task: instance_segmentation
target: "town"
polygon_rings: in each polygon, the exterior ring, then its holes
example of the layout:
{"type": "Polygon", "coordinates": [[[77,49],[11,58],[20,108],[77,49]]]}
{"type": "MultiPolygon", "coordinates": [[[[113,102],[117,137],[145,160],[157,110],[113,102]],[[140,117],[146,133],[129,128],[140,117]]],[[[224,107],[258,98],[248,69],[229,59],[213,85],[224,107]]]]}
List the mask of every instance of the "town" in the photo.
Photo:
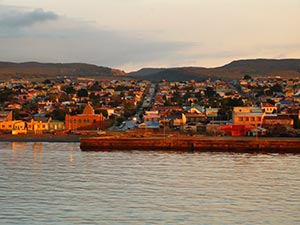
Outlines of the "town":
{"type": "Polygon", "coordinates": [[[108,133],[124,133],[124,135],[151,135],[155,134],[170,135],[188,135],[195,136],[199,135],[216,136],[281,136],[296,137],[300,136],[299,122],[300,116],[300,79],[283,79],[279,76],[272,78],[253,78],[247,74],[239,80],[226,81],[218,80],[188,81],[172,82],[165,80],[156,83],[146,80],[134,80],[130,79],[118,80],[97,80],[89,78],[68,78],[46,79],[41,82],[36,82],[24,80],[8,80],[0,83],[0,130],[2,134],[18,135],[65,134],[76,135],[91,134],[104,135],[108,133]]]}

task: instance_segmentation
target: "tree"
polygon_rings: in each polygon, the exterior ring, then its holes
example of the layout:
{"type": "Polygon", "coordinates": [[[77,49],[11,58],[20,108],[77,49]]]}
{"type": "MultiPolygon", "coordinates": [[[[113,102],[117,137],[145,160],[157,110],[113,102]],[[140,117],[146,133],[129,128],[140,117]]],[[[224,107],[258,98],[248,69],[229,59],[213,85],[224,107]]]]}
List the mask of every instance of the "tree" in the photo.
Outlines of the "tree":
{"type": "Polygon", "coordinates": [[[250,75],[246,74],[243,79],[246,80],[252,80],[252,77],[250,75]]]}
{"type": "Polygon", "coordinates": [[[269,89],[273,92],[282,92],[282,86],[279,84],[277,83],[269,89]]]}
{"type": "Polygon", "coordinates": [[[76,92],[76,91],[72,85],[70,85],[67,87],[66,88],[64,91],[68,94],[75,94],[76,92]]]}
{"type": "Polygon", "coordinates": [[[65,120],[65,116],[67,112],[67,110],[65,109],[58,108],[54,110],[52,111],[54,112],[49,113],[48,116],[51,116],[53,120],[65,121],[63,120],[65,120]]]}
{"type": "Polygon", "coordinates": [[[207,87],[205,91],[205,93],[206,97],[210,98],[216,95],[216,91],[213,91],[215,90],[211,87],[207,87]]]}
{"type": "Polygon", "coordinates": [[[83,88],[79,90],[78,89],[77,95],[79,98],[88,97],[88,93],[87,89],[83,89],[83,88]]]}
{"type": "Polygon", "coordinates": [[[108,113],[107,110],[95,110],[96,115],[97,114],[101,114],[100,113],[106,118],[108,117],[108,113]]]}
{"type": "Polygon", "coordinates": [[[48,79],[47,79],[43,81],[43,84],[51,84],[51,81],[48,79]]]}

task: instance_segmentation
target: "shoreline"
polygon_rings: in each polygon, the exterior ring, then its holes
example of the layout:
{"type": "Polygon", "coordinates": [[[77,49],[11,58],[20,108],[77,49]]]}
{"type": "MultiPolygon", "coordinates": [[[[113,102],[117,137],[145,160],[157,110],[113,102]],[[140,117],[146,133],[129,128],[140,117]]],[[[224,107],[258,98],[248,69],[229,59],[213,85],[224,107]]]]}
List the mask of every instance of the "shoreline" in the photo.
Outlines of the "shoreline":
{"type": "Polygon", "coordinates": [[[277,137],[275,138],[263,137],[206,137],[208,136],[196,137],[183,136],[179,137],[151,137],[93,137],[81,138],[80,143],[80,147],[82,151],[129,151],[133,150],[144,151],[154,151],[158,150],[167,151],[198,152],[224,152],[247,153],[289,153],[300,154],[300,138],[289,138],[277,137]]]}
{"type": "Polygon", "coordinates": [[[79,143],[82,136],[78,135],[59,135],[45,134],[35,135],[27,134],[21,135],[1,134],[0,137],[0,142],[67,142],[65,143],[72,142],[79,143]]]}

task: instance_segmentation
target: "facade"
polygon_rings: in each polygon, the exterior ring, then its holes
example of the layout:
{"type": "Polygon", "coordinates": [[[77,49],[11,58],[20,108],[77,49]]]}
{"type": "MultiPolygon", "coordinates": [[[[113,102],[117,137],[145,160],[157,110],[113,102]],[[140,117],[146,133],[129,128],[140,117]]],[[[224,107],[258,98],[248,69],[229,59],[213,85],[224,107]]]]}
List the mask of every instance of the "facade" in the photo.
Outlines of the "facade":
{"type": "Polygon", "coordinates": [[[158,121],[160,120],[160,116],[158,111],[146,111],[144,116],[143,117],[144,121],[158,121]]]}
{"type": "Polygon", "coordinates": [[[268,114],[271,114],[277,111],[277,107],[275,105],[268,103],[262,103],[261,105],[261,109],[264,110],[262,111],[268,114]]]}
{"type": "Polygon", "coordinates": [[[93,130],[102,129],[104,120],[104,118],[102,114],[95,114],[95,112],[92,106],[88,103],[85,107],[82,114],[75,115],[71,115],[67,114],[65,118],[65,128],[68,130],[93,130]]]}
{"type": "Polygon", "coordinates": [[[294,122],[293,118],[287,115],[280,115],[274,114],[272,115],[268,115],[264,117],[264,121],[263,122],[265,127],[271,127],[269,126],[279,125],[283,126],[287,128],[293,128],[294,122]]]}
{"type": "Polygon", "coordinates": [[[263,121],[262,121],[265,114],[263,113],[261,109],[254,107],[234,107],[233,110],[233,114],[232,119],[233,117],[233,123],[236,125],[243,125],[260,126],[262,125],[263,121]]]}

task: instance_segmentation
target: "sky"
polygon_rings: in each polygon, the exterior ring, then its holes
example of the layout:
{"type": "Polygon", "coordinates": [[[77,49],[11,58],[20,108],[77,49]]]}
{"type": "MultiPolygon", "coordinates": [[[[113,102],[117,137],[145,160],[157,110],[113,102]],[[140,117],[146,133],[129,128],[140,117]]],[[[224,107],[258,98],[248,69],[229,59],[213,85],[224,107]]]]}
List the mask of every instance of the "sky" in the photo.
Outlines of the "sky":
{"type": "Polygon", "coordinates": [[[63,63],[72,62],[82,62],[122,69],[128,72],[146,67],[170,67],[189,66],[212,67],[221,66],[234,60],[260,58],[300,58],[300,0],[75,0],[0,0],[0,61],[7,61],[20,62],[31,61],[63,63]]]}

